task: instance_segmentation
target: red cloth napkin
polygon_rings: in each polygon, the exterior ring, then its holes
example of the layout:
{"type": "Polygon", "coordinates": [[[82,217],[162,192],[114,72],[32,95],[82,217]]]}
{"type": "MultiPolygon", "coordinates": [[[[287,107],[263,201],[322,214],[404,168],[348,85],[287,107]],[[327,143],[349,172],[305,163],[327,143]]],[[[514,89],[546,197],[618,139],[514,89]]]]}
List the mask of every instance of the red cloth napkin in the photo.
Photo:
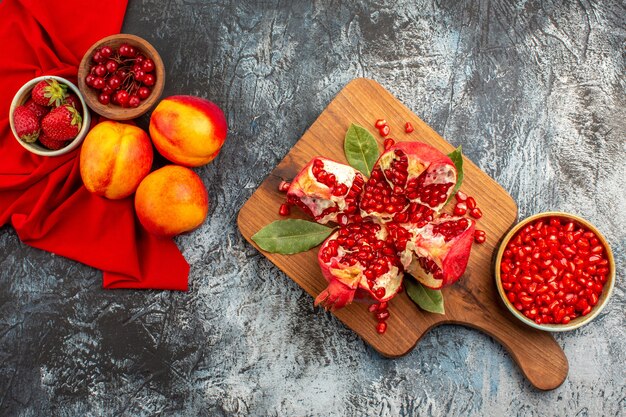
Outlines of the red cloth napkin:
{"type": "Polygon", "coordinates": [[[59,75],[75,82],[78,64],[86,51],[95,41],[120,31],[127,3],[127,0],[110,0],[99,5],[79,0],[42,1],[38,0],[5,0],[0,3],[0,41],[2,48],[0,55],[0,227],[11,222],[21,240],[29,245],[67,257],[103,270],[103,288],[131,288],[187,290],[189,266],[172,240],[158,238],[147,233],[136,219],[132,197],[115,201],[108,200],[92,194],[83,187],[79,171],[79,150],[57,157],[41,157],[28,152],[17,143],[11,132],[9,124],[9,107],[15,93],[28,80],[41,75],[59,75]]]}

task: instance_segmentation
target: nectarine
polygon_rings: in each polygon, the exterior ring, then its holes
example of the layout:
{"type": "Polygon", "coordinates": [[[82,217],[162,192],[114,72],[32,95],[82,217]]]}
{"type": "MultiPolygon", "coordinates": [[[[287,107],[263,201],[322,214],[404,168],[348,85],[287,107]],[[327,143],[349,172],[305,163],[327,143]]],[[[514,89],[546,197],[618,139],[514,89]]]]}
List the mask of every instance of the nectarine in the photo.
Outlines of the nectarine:
{"type": "Polygon", "coordinates": [[[82,146],[80,157],[80,171],[85,187],[92,192],[110,199],[120,199],[131,195],[137,188],[142,179],[149,173],[153,160],[153,151],[148,134],[136,126],[112,121],[105,121],[95,126],[87,135],[82,146]]]}
{"type": "Polygon", "coordinates": [[[169,237],[195,229],[203,223],[208,212],[208,194],[200,177],[194,172],[188,168],[175,165],[168,165],[151,173],[140,183],[135,196],[135,205],[136,213],[142,225],[150,232],[156,235],[169,237]]]}
{"type": "Polygon", "coordinates": [[[211,101],[199,97],[179,95],[169,97],[161,101],[152,114],[149,129],[154,145],[163,156],[174,163],[190,167],[195,167],[207,164],[217,156],[226,138],[227,132],[227,125],[225,117],[221,109],[211,101]]]}

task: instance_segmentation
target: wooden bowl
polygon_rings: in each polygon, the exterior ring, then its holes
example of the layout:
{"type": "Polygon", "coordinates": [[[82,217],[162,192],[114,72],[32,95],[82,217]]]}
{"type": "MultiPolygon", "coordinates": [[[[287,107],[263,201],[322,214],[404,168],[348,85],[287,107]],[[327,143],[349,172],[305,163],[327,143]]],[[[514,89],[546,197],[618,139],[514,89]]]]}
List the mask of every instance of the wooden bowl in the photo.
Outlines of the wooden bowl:
{"type": "Polygon", "coordinates": [[[145,40],[137,36],[129,34],[118,34],[105,37],[92,45],[83,57],[78,70],[78,86],[83,95],[88,106],[100,115],[113,120],[127,120],[139,117],[152,108],[157,102],[162,94],[165,83],[165,73],[163,61],[154,47],[145,40]],[[85,81],[85,77],[89,74],[90,67],[92,64],[92,58],[96,49],[106,45],[116,49],[123,43],[127,43],[143,53],[147,57],[153,60],[155,64],[155,68],[154,72],[156,79],[155,84],[149,97],[141,102],[137,108],[123,107],[113,104],[104,105],[98,101],[98,91],[88,86],[85,81]]]}
{"type": "Polygon", "coordinates": [[[560,212],[546,212],[535,215],[529,217],[519,223],[508,232],[504,237],[497,253],[495,264],[495,276],[498,292],[502,300],[510,312],[521,321],[530,326],[542,330],[552,332],[559,332],[572,330],[582,326],[593,320],[601,311],[607,303],[613,291],[616,271],[614,258],[610,247],[607,241],[597,228],[587,221],[577,216],[568,213],[560,212]],[[577,317],[566,324],[539,324],[527,317],[514,306],[508,298],[503,287],[501,279],[501,263],[504,252],[510,240],[523,228],[527,225],[540,219],[548,220],[554,217],[570,220],[594,233],[604,248],[608,261],[609,273],[603,287],[602,293],[599,298],[597,303],[587,315],[577,317]]]}
{"type": "Polygon", "coordinates": [[[10,105],[9,116],[11,130],[18,143],[27,150],[35,154],[43,156],[57,156],[65,154],[77,148],[82,142],[86,136],[89,130],[91,121],[89,109],[86,104],[83,96],[77,87],[68,80],[57,76],[40,76],[29,81],[22,86],[15,95],[10,105]],[[20,140],[14,125],[13,114],[17,107],[24,104],[31,96],[31,91],[37,83],[47,79],[54,79],[63,84],[67,85],[68,89],[76,94],[81,103],[82,109],[82,125],[76,137],[72,140],[63,148],[56,150],[52,150],[45,147],[38,142],[28,143],[20,140]]]}

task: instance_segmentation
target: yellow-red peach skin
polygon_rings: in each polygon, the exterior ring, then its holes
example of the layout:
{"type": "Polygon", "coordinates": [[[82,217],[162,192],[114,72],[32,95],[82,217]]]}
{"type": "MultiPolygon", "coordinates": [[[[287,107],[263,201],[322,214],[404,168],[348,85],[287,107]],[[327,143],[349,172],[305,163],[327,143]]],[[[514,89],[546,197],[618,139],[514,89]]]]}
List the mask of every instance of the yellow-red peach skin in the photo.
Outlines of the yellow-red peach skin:
{"type": "Polygon", "coordinates": [[[208,100],[193,96],[179,95],[169,97],[161,101],[152,114],[149,129],[152,140],[159,153],[169,160],[177,164],[189,167],[196,167],[204,165],[212,161],[218,154],[227,136],[227,123],[223,112],[217,105],[208,100]]]}
{"type": "Polygon", "coordinates": [[[87,135],[82,146],[80,157],[80,171],[83,182],[88,191],[110,199],[121,199],[130,195],[135,191],[142,180],[150,171],[153,160],[153,149],[147,133],[138,127],[132,125],[111,121],[105,121],[95,126],[87,135]]]}
{"type": "Polygon", "coordinates": [[[139,220],[146,230],[153,234],[166,237],[170,237],[195,229],[203,223],[208,213],[208,194],[200,177],[194,172],[188,168],[175,165],[168,165],[149,174],[140,184],[135,195],[135,210],[139,220]]]}

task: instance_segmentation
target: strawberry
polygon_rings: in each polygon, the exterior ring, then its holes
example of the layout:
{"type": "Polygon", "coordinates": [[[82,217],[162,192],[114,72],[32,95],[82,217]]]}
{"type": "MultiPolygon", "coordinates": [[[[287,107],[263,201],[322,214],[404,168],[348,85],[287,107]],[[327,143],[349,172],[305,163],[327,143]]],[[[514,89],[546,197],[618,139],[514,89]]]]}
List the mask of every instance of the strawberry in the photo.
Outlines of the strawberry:
{"type": "Polygon", "coordinates": [[[50,111],[49,107],[38,104],[31,99],[29,99],[23,106],[29,109],[37,116],[38,120],[40,120],[50,111]]]}
{"type": "Polygon", "coordinates": [[[38,117],[28,108],[24,106],[18,106],[13,113],[13,120],[15,129],[18,136],[22,141],[29,143],[35,142],[39,138],[41,127],[38,117]]]}
{"type": "Polygon", "coordinates": [[[56,140],[51,138],[44,133],[39,137],[39,142],[45,147],[51,150],[56,150],[60,149],[64,147],[68,144],[69,141],[65,140],[56,140]]]}
{"type": "Polygon", "coordinates": [[[65,104],[71,105],[78,110],[82,109],[82,105],[78,97],[73,93],[68,93],[64,101],[64,105],[65,104]]]}
{"type": "Polygon", "coordinates": [[[62,105],[50,111],[43,119],[41,124],[44,134],[51,139],[59,141],[68,140],[77,136],[82,124],[82,118],[76,109],[70,105],[62,105]]]}
{"type": "Polygon", "coordinates": [[[60,83],[53,79],[47,79],[41,81],[35,85],[31,92],[31,97],[35,103],[45,106],[61,106],[67,95],[67,85],[60,83]]]}

